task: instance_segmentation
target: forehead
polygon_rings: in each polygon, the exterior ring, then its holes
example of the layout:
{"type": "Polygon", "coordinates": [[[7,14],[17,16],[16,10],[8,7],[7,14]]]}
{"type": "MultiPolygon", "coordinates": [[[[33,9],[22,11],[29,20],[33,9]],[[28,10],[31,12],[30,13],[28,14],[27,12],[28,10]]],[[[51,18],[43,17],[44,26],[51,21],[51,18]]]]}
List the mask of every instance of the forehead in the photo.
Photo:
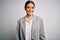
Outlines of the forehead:
{"type": "Polygon", "coordinates": [[[26,5],[28,6],[34,6],[34,4],[33,3],[29,3],[29,4],[26,5]]]}

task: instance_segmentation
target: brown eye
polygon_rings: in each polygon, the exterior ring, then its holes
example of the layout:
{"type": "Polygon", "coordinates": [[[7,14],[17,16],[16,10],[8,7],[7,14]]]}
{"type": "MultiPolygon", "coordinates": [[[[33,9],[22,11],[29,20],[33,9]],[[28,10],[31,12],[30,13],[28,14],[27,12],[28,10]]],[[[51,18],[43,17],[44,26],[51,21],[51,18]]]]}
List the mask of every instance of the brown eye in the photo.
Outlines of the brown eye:
{"type": "Polygon", "coordinates": [[[31,8],[34,9],[34,7],[31,8]]]}
{"type": "Polygon", "coordinates": [[[27,8],[30,8],[28,5],[27,8]]]}

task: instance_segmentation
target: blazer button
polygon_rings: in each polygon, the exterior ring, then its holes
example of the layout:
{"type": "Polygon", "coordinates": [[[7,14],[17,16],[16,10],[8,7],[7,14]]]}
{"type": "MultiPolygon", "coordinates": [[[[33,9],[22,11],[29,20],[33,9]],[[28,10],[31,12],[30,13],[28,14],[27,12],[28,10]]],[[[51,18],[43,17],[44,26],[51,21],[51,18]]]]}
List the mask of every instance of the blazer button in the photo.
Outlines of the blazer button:
{"type": "Polygon", "coordinates": [[[34,40],[33,38],[32,40],[34,40]]]}

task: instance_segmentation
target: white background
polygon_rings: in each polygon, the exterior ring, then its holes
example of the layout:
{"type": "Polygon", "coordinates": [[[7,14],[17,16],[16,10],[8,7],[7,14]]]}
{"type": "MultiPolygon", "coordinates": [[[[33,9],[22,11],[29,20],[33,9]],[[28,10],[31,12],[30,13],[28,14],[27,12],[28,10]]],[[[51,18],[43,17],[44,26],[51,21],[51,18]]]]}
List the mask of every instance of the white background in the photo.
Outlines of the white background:
{"type": "MultiPolygon", "coordinates": [[[[27,0],[0,0],[0,40],[9,40],[7,39],[13,40],[14,39],[15,40],[16,38],[16,30],[17,26],[16,28],[17,22],[17,20],[22,17],[26,15],[26,13],[24,9],[24,5],[27,0]]],[[[42,17],[44,22],[44,28],[46,39],[47,40],[60,40],[60,0],[33,0],[36,5],[36,6],[34,14],[35,15],[42,17]]]]}

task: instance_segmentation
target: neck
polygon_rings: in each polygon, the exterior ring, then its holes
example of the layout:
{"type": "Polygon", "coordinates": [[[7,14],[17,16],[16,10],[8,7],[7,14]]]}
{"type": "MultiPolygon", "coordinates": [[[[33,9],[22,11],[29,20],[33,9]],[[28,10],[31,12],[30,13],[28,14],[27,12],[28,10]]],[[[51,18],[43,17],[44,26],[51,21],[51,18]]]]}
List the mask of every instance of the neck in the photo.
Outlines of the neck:
{"type": "Polygon", "coordinates": [[[30,22],[32,19],[33,15],[29,16],[28,14],[27,17],[29,20],[30,22]]]}

